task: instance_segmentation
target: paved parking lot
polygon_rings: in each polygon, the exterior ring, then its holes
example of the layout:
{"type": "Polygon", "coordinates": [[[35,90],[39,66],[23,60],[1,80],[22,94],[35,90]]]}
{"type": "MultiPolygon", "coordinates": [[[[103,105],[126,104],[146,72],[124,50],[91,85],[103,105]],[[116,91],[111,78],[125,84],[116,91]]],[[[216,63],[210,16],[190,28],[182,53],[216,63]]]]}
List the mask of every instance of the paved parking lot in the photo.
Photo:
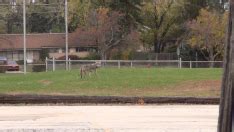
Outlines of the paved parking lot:
{"type": "Polygon", "coordinates": [[[12,132],[17,131],[25,131],[34,132],[51,131],[82,132],[144,132],[214,132],[216,131],[218,115],[218,106],[212,105],[197,105],[193,106],[189,105],[164,105],[160,106],[0,106],[0,131],[8,131],[12,132]]]}

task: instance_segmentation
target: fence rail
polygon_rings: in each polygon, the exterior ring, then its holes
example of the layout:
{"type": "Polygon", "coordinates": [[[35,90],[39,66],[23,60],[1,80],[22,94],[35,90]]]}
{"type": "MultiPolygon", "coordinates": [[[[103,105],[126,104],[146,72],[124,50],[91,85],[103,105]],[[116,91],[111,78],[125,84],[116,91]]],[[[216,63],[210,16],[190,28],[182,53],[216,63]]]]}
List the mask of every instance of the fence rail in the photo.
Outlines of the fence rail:
{"type": "MultiPolygon", "coordinates": [[[[192,61],[172,60],[69,60],[68,63],[68,69],[71,70],[80,69],[80,67],[84,65],[96,63],[98,62],[104,68],[109,68],[107,67],[114,68],[163,68],[191,68],[189,69],[196,68],[223,68],[223,62],[221,61],[192,61]]],[[[44,64],[27,64],[27,71],[30,72],[53,71],[60,70],[65,70],[66,68],[66,60],[47,59],[44,64]]],[[[21,65],[19,69],[23,70],[23,65],[21,65]]]]}
{"type": "MultiPolygon", "coordinates": [[[[102,67],[106,67],[121,68],[141,68],[152,68],[156,67],[161,68],[205,68],[222,68],[223,66],[223,61],[182,61],[181,59],[179,60],[70,60],[68,61],[69,69],[70,70],[74,69],[78,69],[83,65],[95,63],[100,63],[102,67]]],[[[60,60],[50,59],[46,59],[45,64],[45,71],[65,70],[66,68],[66,60],[60,60]]]]}

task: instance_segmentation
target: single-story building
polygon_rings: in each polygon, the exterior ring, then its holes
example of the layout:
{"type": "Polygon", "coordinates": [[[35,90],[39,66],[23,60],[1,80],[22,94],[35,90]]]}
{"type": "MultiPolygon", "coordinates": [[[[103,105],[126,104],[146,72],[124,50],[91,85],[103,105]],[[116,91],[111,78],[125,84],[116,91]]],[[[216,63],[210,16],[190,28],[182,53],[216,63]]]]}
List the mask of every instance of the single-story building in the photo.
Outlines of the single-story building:
{"type": "MultiPolygon", "coordinates": [[[[49,57],[53,57],[58,58],[64,56],[65,56],[65,34],[63,33],[44,33],[40,34],[28,34],[27,37],[27,59],[32,60],[39,60],[40,58],[40,53],[43,49],[47,49],[49,53],[49,57]]],[[[0,56],[2,56],[6,57],[11,60],[23,60],[23,35],[21,34],[1,34],[0,37],[0,56]]],[[[85,57],[92,51],[97,51],[97,46],[94,40],[85,41],[81,35],[80,37],[80,35],[82,31],[77,30],[77,31],[73,33],[69,33],[69,55],[76,55],[80,57],[85,57]]]]}

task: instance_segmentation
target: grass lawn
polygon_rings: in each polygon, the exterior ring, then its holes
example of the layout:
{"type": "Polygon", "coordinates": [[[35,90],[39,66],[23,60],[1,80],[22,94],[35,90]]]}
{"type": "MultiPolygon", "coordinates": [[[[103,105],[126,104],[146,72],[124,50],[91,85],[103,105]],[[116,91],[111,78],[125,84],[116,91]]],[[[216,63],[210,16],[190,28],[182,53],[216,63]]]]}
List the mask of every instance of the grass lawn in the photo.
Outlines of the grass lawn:
{"type": "Polygon", "coordinates": [[[79,70],[74,70],[69,72],[63,71],[52,72],[44,73],[30,73],[26,75],[18,74],[0,74],[0,94],[35,94],[58,95],[77,95],[100,96],[169,96],[185,96],[208,97],[214,97],[219,96],[221,79],[222,73],[222,69],[161,69],[151,68],[153,69],[140,68],[134,69],[127,68],[125,69],[99,69],[97,76],[93,75],[84,79],[80,79],[79,74],[79,70]]]}

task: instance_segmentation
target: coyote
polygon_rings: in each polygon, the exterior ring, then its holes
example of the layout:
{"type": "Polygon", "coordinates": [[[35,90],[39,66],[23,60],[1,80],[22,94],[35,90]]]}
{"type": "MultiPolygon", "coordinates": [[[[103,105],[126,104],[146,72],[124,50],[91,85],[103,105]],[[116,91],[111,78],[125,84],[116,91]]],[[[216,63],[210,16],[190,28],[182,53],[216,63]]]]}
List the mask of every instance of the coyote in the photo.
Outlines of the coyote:
{"type": "Polygon", "coordinates": [[[100,66],[101,68],[101,63],[99,62],[97,62],[93,64],[85,65],[81,66],[80,71],[80,75],[81,79],[85,78],[85,76],[89,75],[90,77],[91,73],[95,73],[95,76],[97,74],[97,70],[100,66]]]}

